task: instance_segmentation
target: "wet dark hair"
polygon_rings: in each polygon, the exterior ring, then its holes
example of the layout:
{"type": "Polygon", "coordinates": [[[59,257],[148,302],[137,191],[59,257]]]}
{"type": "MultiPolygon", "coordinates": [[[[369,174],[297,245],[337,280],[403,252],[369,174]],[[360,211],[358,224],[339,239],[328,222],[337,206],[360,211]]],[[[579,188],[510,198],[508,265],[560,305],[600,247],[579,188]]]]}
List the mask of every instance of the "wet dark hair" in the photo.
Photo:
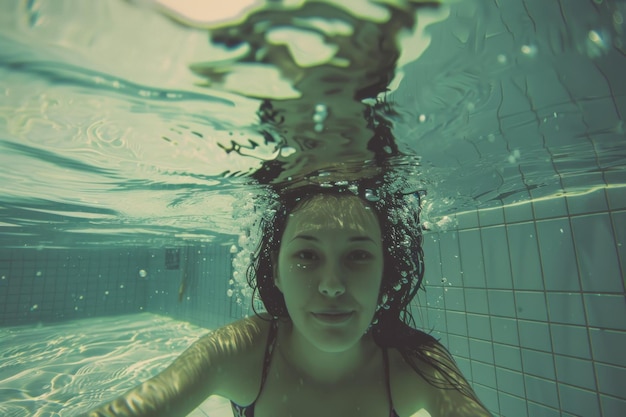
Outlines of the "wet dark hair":
{"type": "Polygon", "coordinates": [[[301,205],[315,196],[326,195],[338,197],[357,196],[368,206],[373,209],[381,228],[384,264],[382,281],[379,296],[379,303],[370,328],[375,343],[384,348],[396,348],[415,371],[433,386],[443,389],[456,389],[482,406],[469,384],[457,368],[451,355],[434,337],[415,328],[415,322],[409,305],[422,285],[425,270],[422,229],[420,222],[421,191],[408,192],[391,189],[385,181],[374,179],[362,179],[357,182],[349,184],[308,185],[286,190],[282,190],[260,197],[264,212],[258,225],[261,231],[260,241],[247,270],[247,282],[253,290],[253,300],[258,292],[267,312],[274,318],[289,317],[283,295],[274,284],[273,254],[278,253],[289,215],[301,205]],[[428,375],[416,362],[421,361],[431,365],[439,376],[428,375]]]}
{"type": "Polygon", "coordinates": [[[389,196],[386,190],[363,181],[358,184],[323,187],[318,185],[309,185],[277,193],[275,207],[270,207],[271,215],[264,217],[260,226],[262,237],[247,273],[248,283],[259,295],[268,313],[274,317],[288,317],[286,305],[282,294],[274,284],[272,254],[278,253],[288,217],[296,208],[313,197],[321,195],[328,195],[337,197],[358,196],[375,214],[381,228],[384,264],[383,276],[379,298],[379,304],[373,324],[373,328],[385,328],[384,323],[399,321],[414,325],[409,305],[421,286],[424,270],[421,229],[419,219],[419,193],[413,193],[405,195],[399,193],[395,196],[389,196]]]}

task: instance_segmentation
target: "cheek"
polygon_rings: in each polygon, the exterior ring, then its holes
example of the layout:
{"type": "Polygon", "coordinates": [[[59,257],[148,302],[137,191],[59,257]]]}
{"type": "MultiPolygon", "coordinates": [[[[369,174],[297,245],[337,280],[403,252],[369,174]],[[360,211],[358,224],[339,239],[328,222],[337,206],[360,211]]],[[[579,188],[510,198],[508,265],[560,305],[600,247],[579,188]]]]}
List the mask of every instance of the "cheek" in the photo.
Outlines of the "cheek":
{"type": "Polygon", "coordinates": [[[285,261],[283,260],[278,263],[277,273],[275,279],[275,284],[283,294],[287,293],[291,296],[299,293],[303,290],[311,287],[311,280],[306,276],[306,272],[304,271],[292,262],[285,261]]]}

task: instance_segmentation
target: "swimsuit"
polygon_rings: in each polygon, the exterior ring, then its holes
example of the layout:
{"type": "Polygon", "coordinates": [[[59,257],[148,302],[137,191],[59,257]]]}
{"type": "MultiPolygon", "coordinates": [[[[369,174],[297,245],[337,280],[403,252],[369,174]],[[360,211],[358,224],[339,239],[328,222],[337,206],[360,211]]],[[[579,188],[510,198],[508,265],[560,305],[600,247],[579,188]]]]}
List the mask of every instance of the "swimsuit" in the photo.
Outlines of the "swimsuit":
{"type": "MultiPolygon", "coordinates": [[[[273,320],[269,331],[265,354],[263,366],[261,385],[257,398],[248,406],[241,406],[231,401],[232,410],[235,417],[254,417],[254,412],[255,404],[258,399],[259,398],[266,380],[271,360],[277,337],[277,320],[273,320]]],[[[386,383],[387,393],[390,403],[390,417],[399,417],[395,411],[391,399],[391,391],[389,383],[389,371],[387,350],[383,347],[383,353],[386,383]]]]}

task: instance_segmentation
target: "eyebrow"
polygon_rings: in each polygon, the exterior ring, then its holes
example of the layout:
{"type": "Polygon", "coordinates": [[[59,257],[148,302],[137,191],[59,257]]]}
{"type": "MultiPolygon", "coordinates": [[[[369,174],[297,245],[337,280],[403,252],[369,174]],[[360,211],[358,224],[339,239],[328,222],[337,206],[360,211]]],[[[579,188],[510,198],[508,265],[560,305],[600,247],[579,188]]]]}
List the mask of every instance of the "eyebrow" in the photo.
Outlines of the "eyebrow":
{"type": "MultiPolygon", "coordinates": [[[[374,243],[376,242],[371,238],[367,236],[353,236],[348,239],[351,242],[357,242],[368,241],[374,243]]],[[[313,236],[300,234],[300,235],[295,236],[291,241],[295,240],[296,239],[301,239],[309,241],[319,241],[319,239],[313,236]]]]}

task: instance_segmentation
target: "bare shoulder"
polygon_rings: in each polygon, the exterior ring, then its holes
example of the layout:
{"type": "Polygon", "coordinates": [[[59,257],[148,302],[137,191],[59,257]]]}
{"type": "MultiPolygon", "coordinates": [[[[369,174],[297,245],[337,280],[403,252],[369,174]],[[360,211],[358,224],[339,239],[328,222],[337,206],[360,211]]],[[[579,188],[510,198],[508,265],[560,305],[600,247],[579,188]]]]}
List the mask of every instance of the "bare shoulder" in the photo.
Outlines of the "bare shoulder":
{"type": "Polygon", "coordinates": [[[237,321],[207,334],[194,343],[163,371],[120,397],[102,405],[88,413],[89,416],[116,416],[187,415],[209,396],[215,394],[221,395],[236,402],[243,401],[255,394],[259,384],[265,342],[269,327],[269,317],[254,317],[237,321]]]}
{"type": "Polygon", "coordinates": [[[403,354],[397,349],[390,349],[389,354],[393,403],[400,417],[410,416],[422,409],[426,411],[433,417],[487,417],[491,415],[478,400],[472,388],[464,377],[448,351],[439,342],[426,347],[418,354],[403,354]]]}
{"type": "Polygon", "coordinates": [[[208,347],[215,359],[211,365],[215,373],[214,386],[211,393],[220,395],[243,405],[252,402],[256,396],[260,383],[263,359],[271,320],[269,315],[263,314],[242,319],[218,329],[206,336],[204,343],[208,347]]]}

